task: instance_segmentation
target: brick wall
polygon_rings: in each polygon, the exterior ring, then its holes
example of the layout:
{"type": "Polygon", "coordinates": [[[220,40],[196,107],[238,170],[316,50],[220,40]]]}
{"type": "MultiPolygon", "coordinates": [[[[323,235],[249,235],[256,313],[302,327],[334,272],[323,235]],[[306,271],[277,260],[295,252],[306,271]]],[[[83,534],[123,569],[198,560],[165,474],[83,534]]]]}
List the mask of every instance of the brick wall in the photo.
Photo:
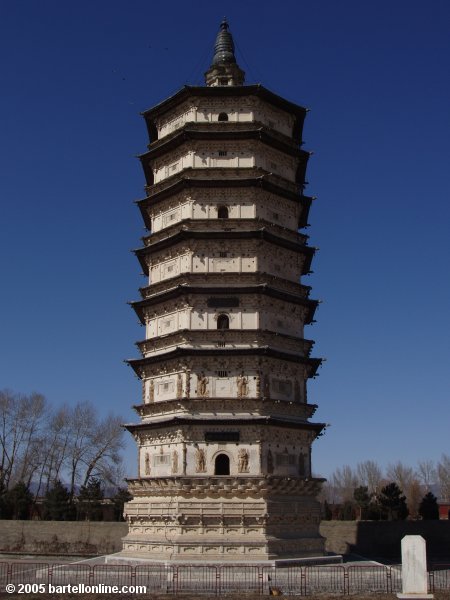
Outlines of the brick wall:
{"type": "Polygon", "coordinates": [[[38,553],[65,554],[107,554],[121,551],[121,538],[125,536],[128,530],[127,523],[109,522],[91,522],[87,521],[79,522],[35,521],[14,521],[0,520],[0,552],[14,551],[38,553]]]}
{"type": "MultiPolygon", "coordinates": [[[[107,554],[121,551],[121,538],[126,535],[128,528],[127,523],[107,522],[90,522],[12,521],[0,520],[0,552],[16,551],[20,552],[62,554],[107,554]]],[[[369,557],[387,557],[398,558],[400,554],[400,542],[404,535],[422,535],[427,542],[427,551],[430,558],[444,557],[450,560],[450,521],[387,522],[353,521],[322,521],[319,532],[326,538],[326,550],[339,554],[354,553],[369,557]]]]}
{"type": "Polygon", "coordinates": [[[401,539],[406,535],[421,535],[427,541],[427,553],[429,558],[450,557],[450,521],[399,521],[395,522],[355,521],[322,521],[320,528],[320,534],[326,538],[326,550],[340,554],[354,553],[369,557],[376,557],[399,558],[401,553],[401,539]]]}

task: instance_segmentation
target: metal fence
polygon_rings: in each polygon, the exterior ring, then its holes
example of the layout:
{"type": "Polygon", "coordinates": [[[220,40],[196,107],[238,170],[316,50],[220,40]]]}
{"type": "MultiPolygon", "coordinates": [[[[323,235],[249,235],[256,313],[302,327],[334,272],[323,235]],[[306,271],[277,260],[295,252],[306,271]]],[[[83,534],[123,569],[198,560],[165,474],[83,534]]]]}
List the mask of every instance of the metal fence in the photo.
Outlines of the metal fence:
{"type": "MultiPolygon", "coordinates": [[[[4,592],[7,584],[31,584],[76,585],[82,584],[93,586],[101,584],[111,586],[146,586],[147,594],[155,593],[172,594],[191,593],[218,596],[233,592],[251,592],[263,595],[301,595],[306,596],[324,593],[343,595],[366,593],[393,593],[401,591],[401,566],[364,565],[308,566],[271,567],[259,565],[183,565],[145,564],[136,566],[108,564],[90,566],[85,564],[56,564],[25,562],[15,563],[0,562],[0,592],[4,592]]],[[[450,590],[450,564],[431,565],[428,575],[430,593],[440,590],[450,590]]]]}
{"type": "Polygon", "coordinates": [[[428,573],[429,581],[429,591],[434,592],[440,590],[450,590],[450,564],[434,564],[428,573]]]}

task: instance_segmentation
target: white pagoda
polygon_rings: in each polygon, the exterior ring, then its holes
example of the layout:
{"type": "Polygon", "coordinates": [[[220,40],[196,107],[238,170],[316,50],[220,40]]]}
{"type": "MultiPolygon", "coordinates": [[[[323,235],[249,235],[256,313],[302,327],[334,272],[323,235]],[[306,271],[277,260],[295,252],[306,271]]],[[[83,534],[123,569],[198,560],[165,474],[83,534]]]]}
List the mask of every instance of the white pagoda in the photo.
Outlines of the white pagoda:
{"type": "Polygon", "coordinates": [[[212,64],[205,76],[206,86],[187,87],[143,113],[150,138],[148,149],[140,158],[146,179],[146,197],[138,202],[148,233],[136,254],[149,282],[140,290],[142,298],[132,304],[146,331],[138,346],[142,357],[128,362],[142,381],[142,402],[134,407],[141,420],[127,426],[138,444],[139,475],[128,482],[133,498],[124,508],[130,531],[123,541],[122,557],[181,562],[210,561],[259,562],[324,555],[324,539],[319,535],[320,506],[316,498],[323,480],[311,475],[311,446],[325,425],[309,421],[317,407],[307,402],[307,383],[322,362],[310,356],[313,342],[304,338],[304,325],[311,324],[318,301],[309,298],[310,288],[301,281],[308,274],[314,251],[302,229],[306,226],[311,199],[303,194],[308,153],[301,148],[305,109],[282,98],[260,85],[244,85],[244,73],[236,63],[233,40],[225,20],[217,36],[212,64]]]}

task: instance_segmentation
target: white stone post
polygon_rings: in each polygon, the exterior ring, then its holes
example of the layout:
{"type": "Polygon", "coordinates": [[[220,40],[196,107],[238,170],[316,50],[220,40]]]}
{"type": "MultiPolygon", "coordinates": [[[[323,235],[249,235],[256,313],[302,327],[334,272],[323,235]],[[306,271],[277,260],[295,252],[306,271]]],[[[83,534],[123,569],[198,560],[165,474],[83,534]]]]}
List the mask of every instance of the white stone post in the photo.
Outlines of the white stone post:
{"type": "Polygon", "coordinates": [[[428,587],[427,583],[428,579],[427,571],[426,550],[426,543],[424,537],[417,535],[406,535],[401,542],[402,564],[402,593],[398,593],[397,597],[403,599],[424,599],[433,598],[433,594],[428,594],[428,587]]]}

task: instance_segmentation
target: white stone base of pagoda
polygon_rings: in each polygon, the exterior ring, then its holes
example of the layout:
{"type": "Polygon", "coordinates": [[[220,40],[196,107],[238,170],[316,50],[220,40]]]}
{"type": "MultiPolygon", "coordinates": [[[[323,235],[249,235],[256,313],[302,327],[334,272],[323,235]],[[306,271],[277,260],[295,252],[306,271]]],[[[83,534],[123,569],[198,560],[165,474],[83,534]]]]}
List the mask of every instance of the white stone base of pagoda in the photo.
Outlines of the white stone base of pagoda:
{"type": "Polygon", "coordinates": [[[129,525],[129,533],[123,540],[123,548],[120,559],[130,558],[183,563],[204,562],[262,562],[325,556],[324,539],[319,535],[320,506],[316,499],[321,480],[277,477],[217,477],[184,477],[134,480],[130,487],[135,499],[126,504],[125,511],[129,525]]]}
{"type": "Polygon", "coordinates": [[[147,565],[164,566],[164,567],[180,565],[199,566],[217,566],[226,565],[237,569],[241,566],[286,568],[296,566],[334,565],[343,563],[343,556],[335,554],[311,556],[306,557],[302,556],[288,558],[270,559],[266,560],[263,558],[249,560],[237,557],[233,560],[226,560],[222,558],[215,560],[210,557],[204,558],[188,559],[182,560],[149,558],[148,556],[135,556],[122,551],[122,552],[104,556],[103,559],[105,564],[128,565],[132,566],[147,565]]]}

